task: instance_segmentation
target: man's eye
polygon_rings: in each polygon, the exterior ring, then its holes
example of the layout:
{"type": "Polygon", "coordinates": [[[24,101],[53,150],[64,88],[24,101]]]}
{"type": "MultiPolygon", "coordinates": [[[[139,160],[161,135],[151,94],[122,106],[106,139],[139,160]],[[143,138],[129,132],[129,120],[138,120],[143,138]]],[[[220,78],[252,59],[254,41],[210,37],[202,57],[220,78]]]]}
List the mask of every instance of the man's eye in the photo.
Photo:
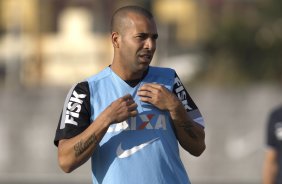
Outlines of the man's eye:
{"type": "Polygon", "coordinates": [[[144,36],[141,35],[137,36],[137,38],[142,39],[146,37],[144,36]]]}
{"type": "Polygon", "coordinates": [[[158,38],[158,35],[154,35],[153,38],[155,40],[159,39],[158,38]]]}
{"type": "Polygon", "coordinates": [[[146,35],[137,35],[136,37],[139,39],[146,39],[146,35]]]}

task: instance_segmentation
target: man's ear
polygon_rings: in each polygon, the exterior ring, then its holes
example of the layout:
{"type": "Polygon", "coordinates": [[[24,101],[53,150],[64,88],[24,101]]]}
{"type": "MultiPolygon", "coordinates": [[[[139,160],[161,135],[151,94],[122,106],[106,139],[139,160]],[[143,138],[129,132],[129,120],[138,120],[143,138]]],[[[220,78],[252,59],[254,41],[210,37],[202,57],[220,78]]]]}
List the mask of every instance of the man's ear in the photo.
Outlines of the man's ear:
{"type": "Polygon", "coordinates": [[[111,36],[112,40],[112,45],[113,43],[114,48],[119,48],[119,40],[120,36],[118,32],[112,32],[111,36]]]}

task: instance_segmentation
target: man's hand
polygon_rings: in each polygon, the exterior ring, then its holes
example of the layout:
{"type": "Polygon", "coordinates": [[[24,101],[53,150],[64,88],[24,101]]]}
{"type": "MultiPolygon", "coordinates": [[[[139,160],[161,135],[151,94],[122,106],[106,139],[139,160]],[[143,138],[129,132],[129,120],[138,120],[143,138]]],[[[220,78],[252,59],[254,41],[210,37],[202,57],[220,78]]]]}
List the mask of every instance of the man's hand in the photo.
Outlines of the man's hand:
{"type": "Polygon", "coordinates": [[[168,110],[171,118],[173,122],[175,129],[176,136],[181,146],[190,153],[195,156],[199,156],[205,149],[205,140],[204,142],[205,134],[203,128],[198,125],[190,118],[180,100],[175,95],[162,85],[149,83],[143,85],[138,92],[141,101],[150,103],[161,110],[168,110]]]}
{"type": "Polygon", "coordinates": [[[137,115],[137,109],[136,111],[137,105],[130,94],[128,94],[124,96],[120,98],[119,98],[113,102],[111,104],[106,110],[107,114],[108,112],[108,117],[111,118],[110,122],[113,123],[118,123],[123,121],[130,117],[133,117],[137,115]]]}
{"type": "Polygon", "coordinates": [[[93,152],[98,144],[105,134],[110,124],[117,123],[121,122],[132,116],[136,116],[137,112],[137,105],[134,101],[131,95],[126,95],[111,103],[94,121],[88,128],[81,133],[76,136],[69,139],[63,139],[59,141],[58,151],[59,163],[62,169],[67,173],[72,171],[84,163],[92,156],[93,152]]]}
{"type": "Polygon", "coordinates": [[[174,109],[178,104],[179,106],[179,101],[176,96],[172,93],[165,87],[159,84],[147,83],[140,87],[140,88],[137,94],[140,96],[140,100],[144,102],[147,102],[155,106],[161,110],[166,110],[171,111],[169,110],[174,109]]]}

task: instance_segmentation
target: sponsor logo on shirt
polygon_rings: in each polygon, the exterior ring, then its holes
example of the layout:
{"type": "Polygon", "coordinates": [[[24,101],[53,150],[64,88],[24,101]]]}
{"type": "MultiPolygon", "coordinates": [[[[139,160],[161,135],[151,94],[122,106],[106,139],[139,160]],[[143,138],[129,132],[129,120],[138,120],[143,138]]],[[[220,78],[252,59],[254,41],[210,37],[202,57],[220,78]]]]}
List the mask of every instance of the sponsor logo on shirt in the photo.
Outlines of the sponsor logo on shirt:
{"type": "Polygon", "coordinates": [[[161,129],[166,130],[167,128],[167,123],[165,115],[163,114],[156,115],[152,114],[143,114],[132,117],[127,120],[110,126],[107,131],[108,133],[113,132],[119,132],[125,130],[144,130],[161,129]]]}
{"type": "Polygon", "coordinates": [[[189,111],[193,109],[189,106],[187,98],[187,93],[186,93],[184,88],[183,85],[178,77],[175,77],[174,85],[178,86],[177,87],[176,90],[175,90],[178,97],[181,101],[187,112],[189,109],[189,111]]]}
{"type": "Polygon", "coordinates": [[[153,139],[144,143],[141,144],[137,146],[135,146],[129,149],[123,149],[121,145],[121,142],[119,145],[116,151],[117,157],[120,158],[125,158],[130,156],[143,149],[147,146],[159,139],[160,138],[157,138],[153,139]]]}
{"type": "Polygon", "coordinates": [[[78,123],[75,120],[75,118],[79,118],[79,114],[81,110],[81,106],[83,102],[83,100],[82,99],[86,97],[86,94],[79,94],[74,90],[70,99],[67,105],[67,108],[65,114],[65,121],[61,123],[60,129],[61,129],[65,128],[65,124],[69,124],[76,125],[77,127],[78,123]]]}

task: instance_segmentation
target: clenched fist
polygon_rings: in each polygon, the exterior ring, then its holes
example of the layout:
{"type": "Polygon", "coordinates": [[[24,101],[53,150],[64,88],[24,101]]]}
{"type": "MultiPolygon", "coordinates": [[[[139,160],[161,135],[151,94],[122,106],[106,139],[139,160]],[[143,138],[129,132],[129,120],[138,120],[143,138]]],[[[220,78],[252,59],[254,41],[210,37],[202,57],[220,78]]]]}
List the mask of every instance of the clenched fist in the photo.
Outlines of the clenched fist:
{"type": "Polygon", "coordinates": [[[120,98],[119,98],[110,104],[110,105],[106,110],[108,114],[108,116],[111,120],[111,123],[118,123],[123,121],[129,118],[129,117],[133,117],[137,115],[137,105],[130,94],[128,94],[124,96],[120,98]]]}

